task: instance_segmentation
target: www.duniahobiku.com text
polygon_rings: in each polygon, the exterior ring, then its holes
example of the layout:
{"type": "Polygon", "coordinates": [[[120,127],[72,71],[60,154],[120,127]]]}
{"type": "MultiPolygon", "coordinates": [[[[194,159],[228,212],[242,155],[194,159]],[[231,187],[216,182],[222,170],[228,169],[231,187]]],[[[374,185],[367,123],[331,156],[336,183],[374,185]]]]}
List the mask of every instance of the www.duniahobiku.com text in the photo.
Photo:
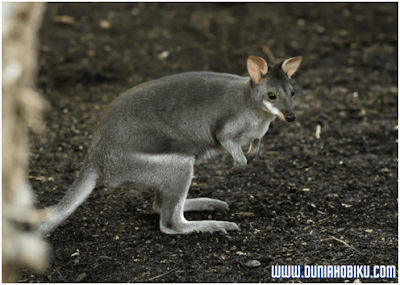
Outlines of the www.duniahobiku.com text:
{"type": "Polygon", "coordinates": [[[396,278],[396,266],[388,265],[377,265],[373,266],[367,265],[303,265],[305,266],[297,265],[273,265],[271,268],[271,278],[304,278],[308,279],[310,278],[317,279],[341,278],[374,279],[389,279],[396,278]]]}

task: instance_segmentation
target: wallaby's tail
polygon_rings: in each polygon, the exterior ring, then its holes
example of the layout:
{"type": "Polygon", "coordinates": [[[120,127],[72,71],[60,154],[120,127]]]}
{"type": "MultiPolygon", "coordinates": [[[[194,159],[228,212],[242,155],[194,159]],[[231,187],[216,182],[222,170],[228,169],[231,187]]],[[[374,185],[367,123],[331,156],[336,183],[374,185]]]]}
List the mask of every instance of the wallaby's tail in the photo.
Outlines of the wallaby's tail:
{"type": "Polygon", "coordinates": [[[97,180],[99,176],[96,170],[92,165],[86,164],[82,169],[78,177],[74,182],[71,187],[61,201],[53,208],[49,212],[46,216],[43,222],[38,226],[38,232],[43,236],[47,235],[71,215],[79,205],[83,203],[90,194],[96,185],[97,180]]]}

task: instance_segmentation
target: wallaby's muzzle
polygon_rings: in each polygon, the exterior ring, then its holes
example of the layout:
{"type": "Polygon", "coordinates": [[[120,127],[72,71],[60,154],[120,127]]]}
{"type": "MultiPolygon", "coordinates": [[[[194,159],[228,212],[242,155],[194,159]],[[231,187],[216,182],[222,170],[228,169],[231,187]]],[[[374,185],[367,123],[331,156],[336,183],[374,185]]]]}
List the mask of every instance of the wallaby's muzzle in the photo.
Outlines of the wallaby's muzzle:
{"type": "Polygon", "coordinates": [[[289,114],[285,115],[285,118],[287,122],[292,122],[296,119],[296,115],[293,113],[291,114],[289,114]]]}
{"type": "Polygon", "coordinates": [[[282,121],[287,122],[293,122],[296,118],[296,116],[294,112],[292,110],[292,112],[285,110],[279,112],[279,117],[282,121]]]}

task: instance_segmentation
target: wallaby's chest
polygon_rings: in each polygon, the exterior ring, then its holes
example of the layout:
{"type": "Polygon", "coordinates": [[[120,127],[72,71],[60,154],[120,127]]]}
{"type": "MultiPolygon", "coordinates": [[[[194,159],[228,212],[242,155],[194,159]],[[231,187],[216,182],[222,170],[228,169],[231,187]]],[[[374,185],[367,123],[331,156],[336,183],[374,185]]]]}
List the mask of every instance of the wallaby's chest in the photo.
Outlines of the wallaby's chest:
{"type": "Polygon", "coordinates": [[[263,137],[266,133],[268,131],[270,124],[275,118],[273,116],[271,119],[263,121],[253,128],[252,133],[252,134],[253,139],[259,139],[263,137]]]}
{"type": "Polygon", "coordinates": [[[269,128],[270,124],[275,118],[275,116],[272,116],[266,120],[255,121],[248,125],[245,130],[242,131],[238,133],[237,139],[238,143],[242,146],[245,146],[257,139],[260,139],[265,135],[269,128]]]}

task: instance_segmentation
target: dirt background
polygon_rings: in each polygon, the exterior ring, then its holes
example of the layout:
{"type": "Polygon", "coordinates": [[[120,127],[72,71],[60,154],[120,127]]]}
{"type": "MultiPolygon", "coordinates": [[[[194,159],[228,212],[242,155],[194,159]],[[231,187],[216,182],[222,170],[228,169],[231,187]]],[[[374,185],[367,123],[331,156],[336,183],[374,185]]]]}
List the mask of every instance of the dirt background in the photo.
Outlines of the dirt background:
{"type": "MultiPolygon", "coordinates": [[[[106,106],[121,92],[139,83],[180,72],[206,70],[246,75],[246,60],[249,55],[263,56],[269,63],[300,55],[305,59],[292,81],[297,95],[297,120],[290,124],[276,120],[263,140],[260,158],[249,165],[243,173],[231,174],[232,159],[228,155],[220,156],[196,166],[190,197],[204,196],[224,200],[230,204],[231,212],[186,213],[189,220],[214,219],[236,222],[241,228],[241,232],[169,236],[160,232],[157,215],[152,212],[154,189],[141,189],[130,186],[114,189],[101,182],[84,204],[48,238],[53,254],[50,270],[40,275],[25,269],[20,276],[20,282],[274,282],[290,280],[271,278],[271,265],[398,265],[398,143],[397,119],[398,111],[398,47],[397,3],[284,4],[174,3],[94,3],[49,3],[40,34],[41,45],[38,87],[52,106],[45,116],[47,134],[41,136],[31,135],[31,154],[29,179],[37,193],[39,207],[46,207],[58,202],[72,183],[82,165],[93,130],[106,106]],[[251,260],[258,260],[259,266],[248,266],[251,260]]],[[[355,279],[298,279],[294,282],[353,282],[355,279]]],[[[363,281],[397,282],[397,279],[368,279],[363,281]]]]}

